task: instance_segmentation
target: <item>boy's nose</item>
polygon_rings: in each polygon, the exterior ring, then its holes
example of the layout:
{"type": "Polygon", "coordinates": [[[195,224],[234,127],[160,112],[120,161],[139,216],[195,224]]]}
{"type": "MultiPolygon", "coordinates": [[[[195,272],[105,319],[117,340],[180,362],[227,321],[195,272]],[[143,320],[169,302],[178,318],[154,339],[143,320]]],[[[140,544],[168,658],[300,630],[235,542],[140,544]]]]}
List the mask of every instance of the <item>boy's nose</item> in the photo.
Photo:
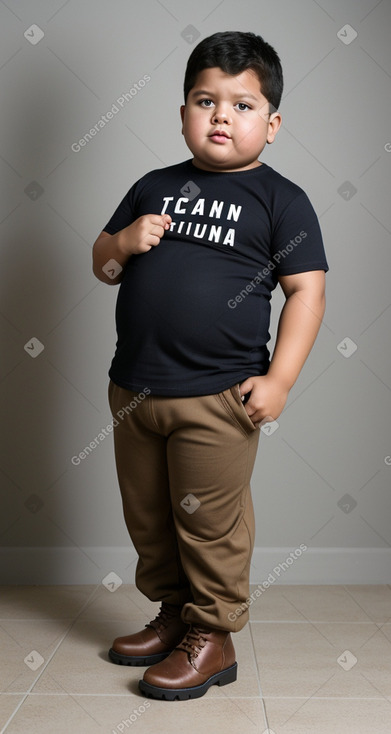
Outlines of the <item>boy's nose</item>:
{"type": "Polygon", "coordinates": [[[216,109],[213,116],[213,122],[220,123],[230,123],[231,119],[226,110],[222,109],[216,109]]]}

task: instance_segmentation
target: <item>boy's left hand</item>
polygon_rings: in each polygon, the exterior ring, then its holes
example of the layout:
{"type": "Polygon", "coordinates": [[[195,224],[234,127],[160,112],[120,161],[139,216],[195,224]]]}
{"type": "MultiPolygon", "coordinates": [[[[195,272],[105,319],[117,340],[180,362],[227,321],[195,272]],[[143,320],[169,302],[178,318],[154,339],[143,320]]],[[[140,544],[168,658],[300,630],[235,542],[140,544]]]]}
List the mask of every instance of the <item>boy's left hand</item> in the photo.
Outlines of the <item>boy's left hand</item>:
{"type": "Polygon", "coordinates": [[[249,399],[244,406],[252,422],[256,425],[276,420],[281,413],[285,405],[288,396],[289,390],[269,374],[262,376],[256,376],[248,378],[240,384],[240,392],[241,396],[251,392],[249,399]]]}

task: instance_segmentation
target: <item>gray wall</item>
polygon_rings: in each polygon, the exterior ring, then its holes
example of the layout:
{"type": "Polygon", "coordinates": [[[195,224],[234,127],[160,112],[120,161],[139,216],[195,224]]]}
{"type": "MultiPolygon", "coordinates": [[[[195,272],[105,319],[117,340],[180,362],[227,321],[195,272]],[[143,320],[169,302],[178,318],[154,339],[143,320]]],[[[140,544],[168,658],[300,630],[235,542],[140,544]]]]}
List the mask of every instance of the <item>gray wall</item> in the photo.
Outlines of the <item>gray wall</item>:
{"type": "MultiPolygon", "coordinates": [[[[197,41],[219,30],[252,30],[263,35],[279,51],[286,76],[282,107],[283,125],[274,144],[266,148],[261,159],[306,189],[320,218],[330,269],[327,279],[327,309],[317,342],[293,390],[274,434],[262,434],[252,485],[258,527],[251,579],[260,583],[273,571],[277,583],[383,583],[390,580],[391,480],[390,238],[391,220],[389,173],[391,162],[390,97],[391,64],[389,38],[391,9],[390,0],[277,0],[272,4],[263,0],[143,1],[7,0],[0,5],[0,100],[2,115],[0,150],[1,191],[0,212],[2,294],[0,307],[1,349],[0,389],[2,438],[0,444],[2,580],[10,583],[97,582],[113,571],[124,581],[133,582],[135,557],[123,522],[110,433],[78,466],[70,461],[111,422],[107,399],[107,372],[115,346],[114,310],[117,289],[96,281],[90,268],[93,242],[132,183],[149,170],[191,158],[180,133],[183,73],[188,56],[197,41]],[[71,149],[115,104],[118,110],[84,147],[71,149]],[[121,107],[118,100],[146,75],[151,79],[121,107]],[[301,543],[308,549],[294,554],[301,543]]],[[[273,295],[273,339],[282,302],[281,290],[273,295]]]]}

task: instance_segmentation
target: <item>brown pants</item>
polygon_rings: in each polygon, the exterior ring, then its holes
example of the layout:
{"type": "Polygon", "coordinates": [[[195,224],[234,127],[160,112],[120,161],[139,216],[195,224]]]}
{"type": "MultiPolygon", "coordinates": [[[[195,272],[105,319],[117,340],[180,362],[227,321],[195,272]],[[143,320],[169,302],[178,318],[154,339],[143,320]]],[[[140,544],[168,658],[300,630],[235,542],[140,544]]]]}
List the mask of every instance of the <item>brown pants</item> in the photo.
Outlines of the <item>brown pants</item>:
{"type": "Polygon", "coordinates": [[[121,388],[110,381],[109,400],[113,417],[115,456],[126,524],[139,558],[136,570],[136,587],[151,600],[183,605],[182,618],[186,623],[196,623],[233,632],[240,630],[248,620],[248,610],[237,616],[234,611],[249,597],[249,574],[255,531],[250,482],[259,440],[259,428],[252,423],[241,400],[237,384],[217,394],[188,397],[172,397],[145,395],[121,388]]]}

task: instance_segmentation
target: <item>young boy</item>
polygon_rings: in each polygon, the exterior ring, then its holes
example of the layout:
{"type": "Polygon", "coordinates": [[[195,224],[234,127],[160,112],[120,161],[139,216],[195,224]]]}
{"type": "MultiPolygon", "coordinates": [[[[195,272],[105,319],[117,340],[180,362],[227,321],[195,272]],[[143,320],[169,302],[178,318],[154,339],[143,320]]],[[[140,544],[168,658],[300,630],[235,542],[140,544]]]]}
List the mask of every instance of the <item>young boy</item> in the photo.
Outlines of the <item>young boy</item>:
{"type": "MultiPolygon", "coordinates": [[[[93,246],[94,273],[103,283],[120,284],[116,312],[118,340],[110,372],[109,399],[114,421],[115,456],[126,524],[139,557],[135,584],[150,600],[161,602],[159,615],[140,632],[114,640],[109,656],[115,663],[149,666],[138,686],[145,695],[171,700],[201,697],[212,684],[224,685],[236,680],[237,666],[231,633],[242,629],[248,620],[249,572],[255,532],[250,480],[257,451],[260,424],[277,419],[314,343],[324,312],[326,260],[318,220],[304,191],[258,159],[266,143],[272,143],[282,122],[278,109],[284,83],[279,57],[272,47],[254,33],[228,32],[215,34],[199,43],[188,60],[184,84],[185,104],[181,107],[182,131],[193,159],[148,173],[132,186],[93,246]],[[286,299],[281,315],[272,360],[268,351],[271,291],[280,283],[286,299]]],[[[157,115],[155,136],[159,137],[159,119],[157,115]]]]}

